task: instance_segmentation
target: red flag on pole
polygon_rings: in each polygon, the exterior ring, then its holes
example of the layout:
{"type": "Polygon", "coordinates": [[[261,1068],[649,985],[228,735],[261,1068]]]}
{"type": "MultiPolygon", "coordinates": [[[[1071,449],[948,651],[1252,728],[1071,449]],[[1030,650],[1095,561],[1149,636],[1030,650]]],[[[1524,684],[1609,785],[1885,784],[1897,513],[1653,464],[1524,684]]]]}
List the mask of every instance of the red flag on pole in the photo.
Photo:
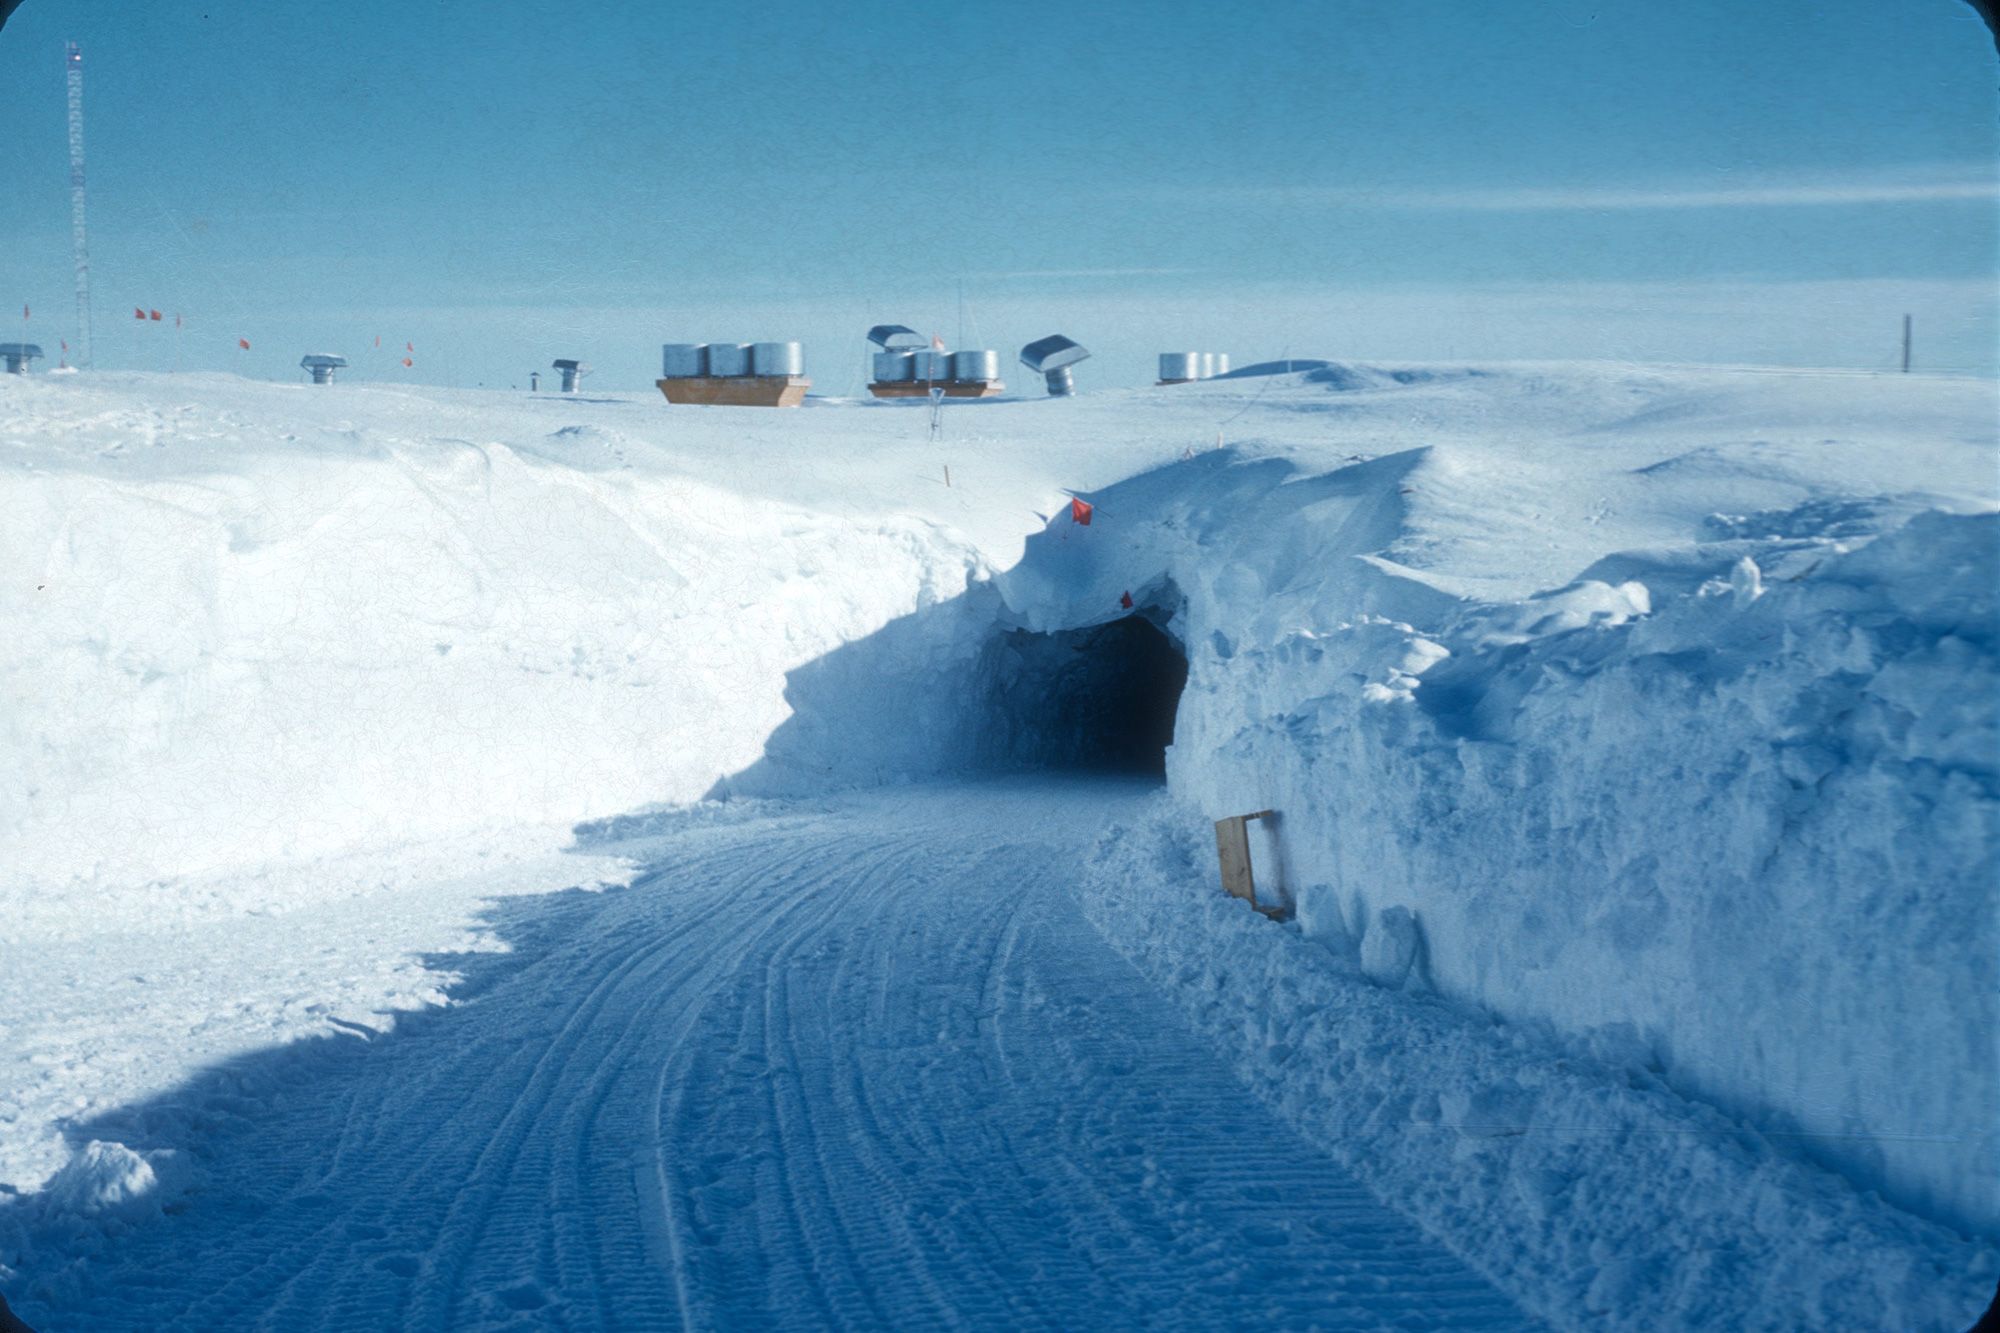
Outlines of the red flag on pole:
{"type": "Polygon", "coordinates": [[[1134,603],[1130,593],[1127,591],[1121,595],[1120,602],[1120,606],[1125,609],[1133,609],[1134,603]]]}
{"type": "Polygon", "coordinates": [[[1080,499],[1073,498],[1070,508],[1071,517],[1074,523],[1083,526],[1091,525],[1094,510],[1092,505],[1080,499]]]}
{"type": "Polygon", "coordinates": [[[245,350],[249,350],[251,345],[247,339],[239,337],[237,341],[240,349],[245,350]]]}
{"type": "Polygon", "coordinates": [[[134,317],[137,320],[144,321],[146,317],[145,311],[140,308],[135,308],[134,317]]]}
{"type": "Polygon", "coordinates": [[[161,312],[156,309],[151,309],[149,315],[150,320],[157,322],[161,320],[162,316],[161,312]]]}
{"type": "Polygon", "coordinates": [[[406,352],[413,353],[414,349],[412,342],[406,342],[406,352]]]}
{"type": "Polygon", "coordinates": [[[407,357],[402,360],[403,367],[413,367],[413,359],[407,357]]]}

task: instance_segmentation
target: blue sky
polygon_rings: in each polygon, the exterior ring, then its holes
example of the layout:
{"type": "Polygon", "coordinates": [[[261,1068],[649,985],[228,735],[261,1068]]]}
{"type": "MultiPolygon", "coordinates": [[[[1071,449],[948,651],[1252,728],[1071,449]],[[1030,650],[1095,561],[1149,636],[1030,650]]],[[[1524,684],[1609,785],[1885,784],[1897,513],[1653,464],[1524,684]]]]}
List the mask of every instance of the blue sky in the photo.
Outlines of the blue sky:
{"type": "Polygon", "coordinates": [[[96,362],[102,367],[223,368],[288,379],[309,347],[370,360],[361,373],[463,385],[517,383],[557,355],[592,360],[600,388],[645,387],[661,342],[802,337],[822,391],[859,389],[864,328],[887,318],[958,340],[962,284],[966,343],[1004,349],[1062,330],[1098,351],[1080,385],[1146,382],[1157,350],[1219,348],[1243,362],[1276,355],[1459,360],[1583,357],[1888,367],[1905,313],[1916,315],[1919,367],[1995,373],[2000,245],[1994,43],[1962,0],[1428,3],[956,5],[439,3],[297,5],[248,0],[105,6],[28,0],[0,32],[0,300],[34,307],[30,335],[50,346],[73,328],[62,42],[85,48],[96,362]],[[134,304],[185,315],[185,330],[133,324],[134,304]],[[417,344],[408,372],[385,352],[417,344]]]}

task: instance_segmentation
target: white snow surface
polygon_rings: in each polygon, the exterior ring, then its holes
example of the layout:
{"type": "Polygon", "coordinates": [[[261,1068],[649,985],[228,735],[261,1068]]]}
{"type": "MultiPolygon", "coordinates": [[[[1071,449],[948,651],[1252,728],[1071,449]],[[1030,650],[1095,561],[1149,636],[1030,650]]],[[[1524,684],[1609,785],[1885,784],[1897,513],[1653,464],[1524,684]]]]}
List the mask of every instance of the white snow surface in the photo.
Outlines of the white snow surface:
{"type": "MultiPolygon", "coordinates": [[[[2000,1234],[2000,943],[1991,866],[2000,839],[1994,385],[1949,377],[1539,365],[1314,369],[1064,400],[950,404],[935,446],[922,408],[816,400],[797,413],[669,408],[657,400],[259,384],[218,376],[81,375],[0,380],[0,1192],[0,1290],[85,1299],[70,1263],[132,1243],[202,1177],[185,1160],[272,1104],[324,1046],[268,1067],[216,1064],[304,1036],[399,1029],[394,1015],[453,1002],[475,962],[522,943],[493,924],[495,899],[628,884],[669,852],[567,834],[575,822],[722,797],[674,818],[687,839],[851,787],[961,776],[1029,755],[1059,761],[1138,705],[1089,688],[1058,716],[1038,707],[1076,632],[1137,612],[1171,635],[1190,666],[1160,802],[1095,806],[1112,835],[1081,882],[1083,912],[1293,1134],[1410,1215],[1520,1308],[1560,1326],[1654,1326],[1634,1310],[1719,1328],[1968,1324],[2000,1234]],[[1275,808],[1259,883],[1296,912],[1282,927],[1207,897],[1186,847],[1213,816],[1275,808]],[[1095,504],[1089,527],[1069,520],[1071,492],[1095,504]],[[1649,1179],[1644,1211],[1610,1196],[1649,1179]]],[[[520,1300],[479,1284],[496,1322],[565,1289],[552,1272],[520,1300]]],[[[965,827],[1002,846],[1005,820],[972,814],[965,827]]]]}

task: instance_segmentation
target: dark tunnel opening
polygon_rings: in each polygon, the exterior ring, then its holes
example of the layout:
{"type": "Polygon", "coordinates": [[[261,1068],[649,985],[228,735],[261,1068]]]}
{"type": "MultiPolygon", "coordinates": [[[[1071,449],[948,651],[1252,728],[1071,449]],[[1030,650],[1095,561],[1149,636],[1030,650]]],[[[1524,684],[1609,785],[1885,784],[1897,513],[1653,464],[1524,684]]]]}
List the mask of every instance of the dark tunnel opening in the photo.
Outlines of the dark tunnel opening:
{"type": "Polygon", "coordinates": [[[991,676],[991,731],[984,748],[989,766],[1006,769],[1064,769],[1165,778],[1166,749],[1173,743],[1177,710],[1188,672],[1187,660],[1176,642],[1145,614],[1137,613],[1105,624],[1049,633],[1018,630],[1005,633],[995,648],[995,667],[991,676]]]}

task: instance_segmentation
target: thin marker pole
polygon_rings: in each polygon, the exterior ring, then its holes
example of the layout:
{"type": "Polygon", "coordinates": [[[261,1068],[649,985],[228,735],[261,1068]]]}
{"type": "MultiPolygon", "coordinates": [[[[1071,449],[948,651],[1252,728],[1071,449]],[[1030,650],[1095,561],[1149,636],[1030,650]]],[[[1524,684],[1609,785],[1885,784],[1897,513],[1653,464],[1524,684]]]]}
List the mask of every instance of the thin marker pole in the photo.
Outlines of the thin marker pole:
{"type": "Polygon", "coordinates": [[[1903,317],[1901,368],[1902,373],[1909,373],[1911,365],[1912,323],[1912,316],[1906,313],[1903,317]]]}

